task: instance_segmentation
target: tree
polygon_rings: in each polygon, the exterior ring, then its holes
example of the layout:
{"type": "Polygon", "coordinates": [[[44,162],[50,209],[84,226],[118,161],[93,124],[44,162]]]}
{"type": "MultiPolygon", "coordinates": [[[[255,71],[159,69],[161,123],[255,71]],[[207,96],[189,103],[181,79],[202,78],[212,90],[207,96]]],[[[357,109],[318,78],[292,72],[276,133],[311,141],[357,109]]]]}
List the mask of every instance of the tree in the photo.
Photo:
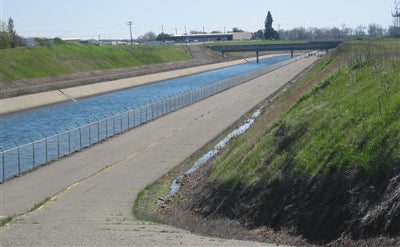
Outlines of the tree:
{"type": "Polygon", "coordinates": [[[14,48],[18,45],[18,40],[16,32],[14,29],[14,22],[12,18],[10,17],[8,21],[7,29],[9,37],[10,45],[13,49],[14,48]]]}
{"type": "Polygon", "coordinates": [[[384,31],[383,29],[380,25],[376,24],[370,24],[368,28],[368,32],[369,36],[374,37],[379,37],[383,36],[384,31]]]}
{"type": "Polygon", "coordinates": [[[14,22],[12,18],[9,18],[7,24],[4,22],[0,22],[0,49],[11,48],[15,48],[15,47],[24,45],[21,38],[18,36],[14,28],[14,22]]]}
{"type": "Polygon", "coordinates": [[[24,45],[21,39],[17,34],[14,28],[14,22],[12,18],[10,17],[8,21],[7,28],[7,32],[9,41],[9,45],[11,48],[15,48],[15,47],[24,45]]]}
{"type": "Polygon", "coordinates": [[[0,49],[4,49],[9,48],[9,36],[7,30],[6,23],[2,21],[0,21],[0,49]]]}
{"type": "Polygon", "coordinates": [[[361,25],[359,26],[357,26],[354,31],[354,34],[357,36],[365,36],[365,31],[366,27],[361,25]]]}
{"type": "Polygon", "coordinates": [[[388,31],[390,36],[392,37],[399,38],[400,38],[400,27],[398,26],[390,26],[388,31]]]}
{"type": "Polygon", "coordinates": [[[252,38],[255,39],[261,39],[264,37],[264,33],[263,30],[259,29],[261,30],[257,30],[259,31],[253,33],[252,38]]]}
{"type": "Polygon", "coordinates": [[[168,40],[171,36],[171,35],[163,33],[161,33],[157,36],[156,40],[159,41],[164,41],[168,40]]]}
{"type": "Polygon", "coordinates": [[[265,39],[279,39],[279,35],[278,32],[274,30],[272,26],[273,20],[272,16],[270,12],[271,11],[268,11],[267,16],[265,22],[265,30],[264,35],[265,39]]]}
{"type": "Polygon", "coordinates": [[[155,33],[150,31],[151,32],[148,32],[139,37],[137,41],[141,43],[152,41],[156,40],[157,37],[155,33]]]}
{"type": "Polygon", "coordinates": [[[238,32],[244,32],[244,30],[242,30],[236,27],[235,26],[232,30],[233,33],[238,32]]]}
{"type": "Polygon", "coordinates": [[[1,31],[0,34],[0,49],[4,49],[9,48],[9,37],[7,32],[1,31]]]}

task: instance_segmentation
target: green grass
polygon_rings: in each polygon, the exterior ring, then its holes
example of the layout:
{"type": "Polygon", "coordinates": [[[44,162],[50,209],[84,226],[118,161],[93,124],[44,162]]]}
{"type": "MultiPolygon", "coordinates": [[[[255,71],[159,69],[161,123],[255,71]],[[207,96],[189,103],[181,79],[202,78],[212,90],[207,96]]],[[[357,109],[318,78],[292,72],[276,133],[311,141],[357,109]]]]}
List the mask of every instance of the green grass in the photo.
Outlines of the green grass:
{"type": "Polygon", "coordinates": [[[5,225],[9,223],[15,219],[16,218],[23,215],[34,211],[40,207],[46,204],[46,203],[52,198],[48,197],[43,200],[37,203],[29,210],[25,213],[18,214],[10,216],[8,216],[0,220],[0,227],[5,225]]]}
{"type": "Polygon", "coordinates": [[[14,217],[6,217],[0,220],[0,227],[5,225],[9,223],[13,218],[14,217]]]}
{"type": "Polygon", "coordinates": [[[19,79],[41,77],[74,73],[96,70],[103,70],[120,68],[162,63],[177,61],[184,61],[192,59],[185,46],[99,46],[79,44],[62,44],[49,47],[35,47],[33,48],[23,47],[1,50],[0,66],[0,81],[5,82],[19,79]]]}
{"type": "Polygon", "coordinates": [[[157,203],[159,198],[163,198],[169,193],[170,189],[173,179],[171,174],[167,174],[150,185],[146,186],[144,190],[140,191],[135,201],[133,209],[133,214],[139,219],[158,223],[163,222],[158,218],[157,211],[158,206],[157,203]]]}
{"type": "Polygon", "coordinates": [[[290,110],[281,114],[279,121],[271,126],[259,120],[264,127],[254,128],[234,141],[231,146],[217,158],[214,169],[210,177],[210,181],[228,187],[242,186],[246,187],[268,182],[290,175],[311,177],[328,175],[334,172],[353,172],[361,170],[372,179],[378,179],[389,170],[390,166],[400,161],[400,45],[392,40],[369,40],[365,41],[352,41],[340,47],[334,54],[312,70],[303,79],[310,80],[317,77],[322,71],[333,71],[310,92],[302,96],[290,110]]]}

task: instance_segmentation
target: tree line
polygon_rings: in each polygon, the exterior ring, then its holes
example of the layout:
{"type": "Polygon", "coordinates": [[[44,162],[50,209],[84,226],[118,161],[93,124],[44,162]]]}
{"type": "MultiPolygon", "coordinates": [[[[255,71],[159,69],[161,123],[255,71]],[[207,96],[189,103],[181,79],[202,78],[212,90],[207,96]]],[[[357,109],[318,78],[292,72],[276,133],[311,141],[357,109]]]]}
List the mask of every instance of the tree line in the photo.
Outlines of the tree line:
{"type": "Polygon", "coordinates": [[[323,28],[309,27],[311,28],[298,27],[288,30],[277,30],[273,29],[272,25],[273,21],[272,15],[269,10],[265,22],[265,29],[261,29],[253,33],[253,39],[281,40],[313,40],[336,39],[344,39],[352,37],[361,37],[365,36],[374,37],[381,37],[385,36],[396,37],[400,37],[400,27],[396,25],[391,26],[387,29],[377,24],[371,24],[368,26],[363,26],[361,25],[353,29],[348,27],[344,25],[340,28],[336,27],[330,28],[323,28]]]}
{"type": "Polygon", "coordinates": [[[16,33],[14,26],[14,22],[12,18],[9,18],[7,24],[3,22],[0,23],[0,49],[13,48],[20,46],[23,46],[24,44],[21,37],[16,33]]]}

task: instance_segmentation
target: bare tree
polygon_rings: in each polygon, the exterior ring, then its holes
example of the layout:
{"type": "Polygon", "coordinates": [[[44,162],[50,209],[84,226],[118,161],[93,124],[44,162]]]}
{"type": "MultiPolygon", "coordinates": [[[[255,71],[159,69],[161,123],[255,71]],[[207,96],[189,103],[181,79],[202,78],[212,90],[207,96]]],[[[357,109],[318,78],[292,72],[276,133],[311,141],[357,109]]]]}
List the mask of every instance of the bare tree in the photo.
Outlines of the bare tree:
{"type": "Polygon", "coordinates": [[[384,32],[384,30],[380,25],[376,24],[370,24],[368,28],[368,35],[372,37],[379,37],[383,36],[384,32]]]}
{"type": "Polygon", "coordinates": [[[365,29],[366,31],[366,27],[361,25],[360,25],[356,27],[354,31],[354,34],[357,36],[365,36],[366,34],[365,29]]]}
{"type": "Polygon", "coordinates": [[[144,34],[137,39],[137,41],[141,43],[143,42],[147,42],[156,40],[157,37],[155,33],[150,31],[151,32],[148,32],[144,34]]]}

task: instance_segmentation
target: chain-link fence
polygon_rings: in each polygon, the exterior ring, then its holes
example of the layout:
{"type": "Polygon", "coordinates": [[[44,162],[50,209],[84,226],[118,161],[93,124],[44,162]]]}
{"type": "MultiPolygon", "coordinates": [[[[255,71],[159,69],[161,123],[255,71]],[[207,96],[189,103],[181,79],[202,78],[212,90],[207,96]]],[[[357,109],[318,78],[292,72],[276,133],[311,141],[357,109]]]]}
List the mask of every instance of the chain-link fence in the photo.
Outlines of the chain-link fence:
{"type": "Polygon", "coordinates": [[[268,72],[303,58],[305,55],[295,57],[295,58],[274,64],[242,75],[227,79],[175,96],[156,102],[155,102],[102,119],[61,133],[38,140],[3,151],[0,154],[1,159],[0,182],[3,182],[11,178],[33,170],[40,166],[88,147],[101,142],[111,137],[122,133],[164,115],[182,108],[230,88],[242,83],[258,77],[268,72]]]}

